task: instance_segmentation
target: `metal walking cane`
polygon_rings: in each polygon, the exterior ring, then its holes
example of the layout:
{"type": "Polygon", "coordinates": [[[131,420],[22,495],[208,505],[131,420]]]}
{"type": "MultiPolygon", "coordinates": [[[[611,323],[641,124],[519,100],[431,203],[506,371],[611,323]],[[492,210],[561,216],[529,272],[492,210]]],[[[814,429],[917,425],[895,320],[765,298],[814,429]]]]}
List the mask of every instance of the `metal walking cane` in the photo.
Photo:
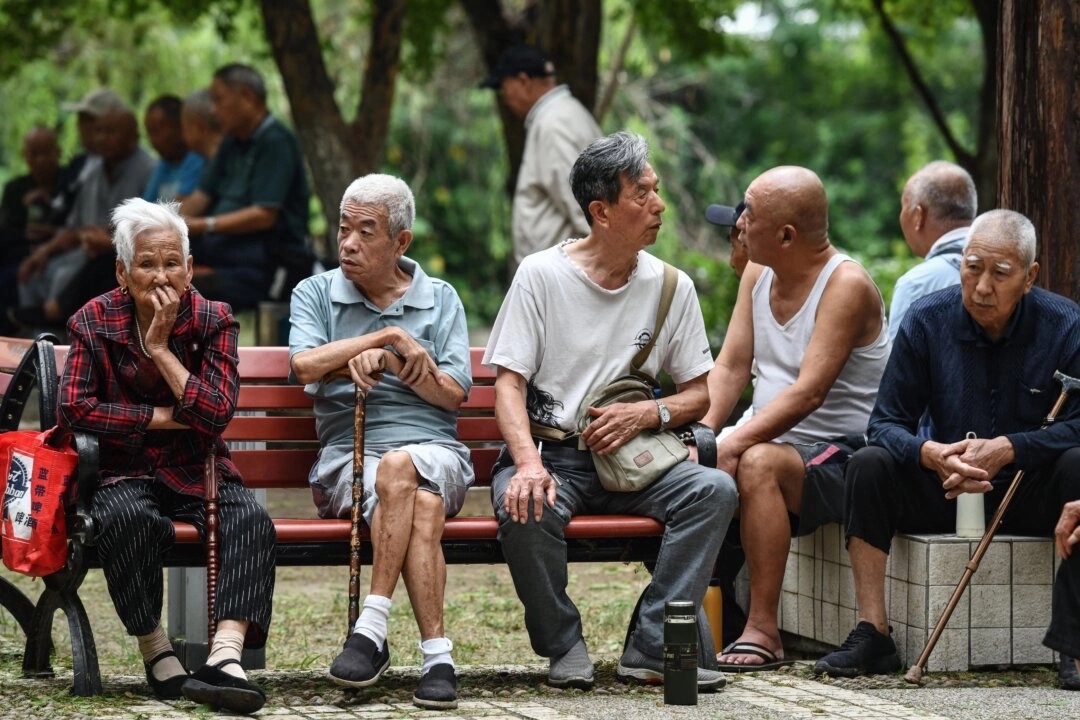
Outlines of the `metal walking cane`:
{"type": "Polygon", "coordinates": [[[355,389],[352,497],[349,573],[348,627],[346,635],[350,634],[358,619],[360,612],[360,583],[361,563],[360,558],[363,487],[364,443],[366,399],[367,393],[358,384],[355,389]]]}
{"type": "MultiPolygon", "coordinates": [[[[926,664],[950,617],[982,560],[1024,475],[1024,470],[1019,470],[1011,482],[992,519],[987,525],[986,530],[979,544],[966,566],[963,574],[917,661],[904,676],[905,681],[914,684],[920,684],[926,664]]],[[[1039,429],[1045,429],[1053,423],[1070,394],[1080,389],[1080,381],[1057,370],[1053,376],[1062,386],[1061,392],[1055,403],[1039,429]]]]}

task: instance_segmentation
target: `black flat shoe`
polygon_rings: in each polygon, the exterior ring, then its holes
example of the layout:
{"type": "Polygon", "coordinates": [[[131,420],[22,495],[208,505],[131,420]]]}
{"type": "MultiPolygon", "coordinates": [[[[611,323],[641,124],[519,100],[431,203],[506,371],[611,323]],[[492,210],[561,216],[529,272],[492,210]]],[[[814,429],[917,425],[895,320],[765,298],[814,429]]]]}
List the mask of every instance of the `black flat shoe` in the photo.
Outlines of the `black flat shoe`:
{"type": "Polygon", "coordinates": [[[169,657],[176,657],[175,652],[168,650],[155,657],[148,663],[144,662],[144,665],[147,681],[153,693],[158,699],[167,700],[178,699],[182,697],[182,686],[189,676],[187,673],[177,675],[161,680],[156,679],[152,672],[153,666],[163,659],[169,657]]]}
{"type": "Polygon", "coordinates": [[[239,664],[237,660],[228,659],[214,665],[203,665],[183,683],[182,692],[185,698],[194,702],[211,706],[214,710],[223,709],[242,714],[251,714],[262,708],[265,703],[265,693],[247,679],[231,676],[220,668],[231,663],[239,664]]]}

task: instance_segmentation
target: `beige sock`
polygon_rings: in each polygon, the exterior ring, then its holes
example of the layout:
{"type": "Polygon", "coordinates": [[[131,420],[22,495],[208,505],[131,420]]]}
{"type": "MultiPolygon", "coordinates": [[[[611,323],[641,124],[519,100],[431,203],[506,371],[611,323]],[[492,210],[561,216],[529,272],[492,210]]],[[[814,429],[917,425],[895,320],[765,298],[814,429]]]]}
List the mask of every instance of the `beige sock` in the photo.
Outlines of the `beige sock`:
{"type": "Polygon", "coordinates": [[[242,667],[238,663],[240,659],[244,644],[244,633],[237,630],[219,629],[215,634],[210,654],[207,660],[207,665],[215,665],[229,659],[238,661],[235,663],[229,663],[219,668],[224,672],[235,677],[246,679],[246,675],[242,667]]]}
{"type": "MultiPolygon", "coordinates": [[[[149,664],[154,658],[165,652],[172,650],[171,644],[160,623],[150,634],[137,637],[140,652],[145,663],[149,664]]],[[[188,674],[175,656],[168,656],[155,663],[151,668],[151,673],[155,679],[161,681],[175,676],[188,674]]]]}

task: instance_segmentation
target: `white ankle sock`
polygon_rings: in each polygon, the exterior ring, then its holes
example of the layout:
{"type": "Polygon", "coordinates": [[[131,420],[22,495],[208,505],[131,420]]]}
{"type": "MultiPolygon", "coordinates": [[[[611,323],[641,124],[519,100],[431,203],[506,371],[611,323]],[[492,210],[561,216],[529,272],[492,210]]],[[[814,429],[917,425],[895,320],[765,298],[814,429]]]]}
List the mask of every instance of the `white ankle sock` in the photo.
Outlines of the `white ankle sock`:
{"type": "Polygon", "coordinates": [[[383,596],[369,595],[364,599],[363,610],[354,627],[354,632],[359,632],[370,638],[380,650],[384,645],[387,637],[389,613],[392,605],[391,599],[383,596]]]}
{"type": "MultiPolygon", "coordinates": [[[[137,637],[140,653],[145,663],[149,664],[154,658],[165,652],[172,650],[171,644],[161,625],[159,624],[150,634],[137,637]]],[[[151,673],[156,680],[163,680],[180,675],[186,674],[186,670],[175,656],[168,656],[151,666],[151,673]]]]}
{"type": "Polygon", "coordinates": [[[421,670],[421,676],[427,672],[434,666],[438,664],[448,664],[454,667],[451,652],[453,648],[453,643],[446,637],[433,638],[420,642],[419,646],[423,654],[423,662],[421,670]]]}
{"type": "Polygon", "coordinates": [[[224,672],[235,677],[246,679],[246,675],[242,667],[239,663],[244,643],[244,633],[238,630],[224,629],[216,632],[209,656],[206,661],[206,665],[213,665],[231,659],[238,662],[223,665],[220,669],[224,672]]]}

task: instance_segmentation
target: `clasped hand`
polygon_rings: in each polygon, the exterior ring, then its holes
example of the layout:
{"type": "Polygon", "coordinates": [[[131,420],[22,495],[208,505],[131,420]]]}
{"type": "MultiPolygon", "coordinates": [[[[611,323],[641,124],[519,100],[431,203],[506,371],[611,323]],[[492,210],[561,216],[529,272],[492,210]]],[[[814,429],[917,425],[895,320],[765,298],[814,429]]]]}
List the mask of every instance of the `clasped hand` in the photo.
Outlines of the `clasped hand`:
{"type": "Polygon", "coordinates": [[[1005,436],[991,439],[965,439],[950,445],[928,441],[923,448],[924,465],[936,472],[941,481],[947,499],[953,499],[963,493],[986,493],[992,489],[991,479],[1014,458],[1011,442],[1005,436]]]}

